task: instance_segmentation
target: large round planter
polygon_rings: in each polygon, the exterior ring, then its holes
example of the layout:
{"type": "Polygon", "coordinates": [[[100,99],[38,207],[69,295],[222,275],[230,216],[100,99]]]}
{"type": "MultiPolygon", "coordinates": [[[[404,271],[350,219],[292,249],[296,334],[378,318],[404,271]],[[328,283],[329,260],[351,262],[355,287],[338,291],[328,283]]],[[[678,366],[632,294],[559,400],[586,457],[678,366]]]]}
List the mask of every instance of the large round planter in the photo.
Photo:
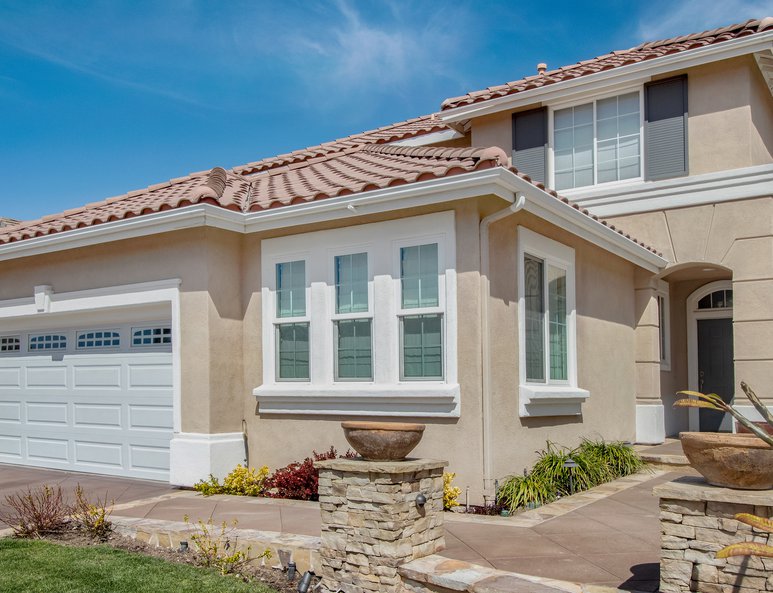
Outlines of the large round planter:
{"type": "Polygon", "coordinates": [[[414,449],[421,439],[425,428],[424,424],[382,422],[363,422],[341,422],[346,439],[355,451],[365,459],[371,461],[401,461],[414,449]]]}
{"type": "Polygon", "coordinates": [[[761,490],[773,488],[773,448],[762,440],[752,434],[739,434],[683,432],[680,437],[684,452],[693,467],[706,478],[708,483],[717,486],[738,489],[761,490]]]}

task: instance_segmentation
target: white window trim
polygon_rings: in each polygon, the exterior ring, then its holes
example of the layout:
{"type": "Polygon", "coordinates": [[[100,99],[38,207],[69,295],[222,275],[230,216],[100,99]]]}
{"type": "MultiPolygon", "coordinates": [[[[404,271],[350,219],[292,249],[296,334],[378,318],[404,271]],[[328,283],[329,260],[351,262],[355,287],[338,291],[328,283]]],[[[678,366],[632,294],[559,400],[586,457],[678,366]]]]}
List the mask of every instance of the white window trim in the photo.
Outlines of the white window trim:
{"type": "Polygon", "coordinates": [[[671,342],[670,319],[670,308],[669,283],[661,280],[658,284],[658,288],[656,292],[658,299],[659,349],[663,344],[665,351],[660,353],[660,367],[662,371],[671,371],[671,342]],[[661,323],[660,299],[662,299],[663,307],[663,324],[661,327],[661,323]]]}
{"type": "MultiPolygon", "coordinates": [[[[519,417],[577,415],[581,414],[581,403],[590,396],[589,391],[578,388],[577,373],[575,255],[574,249],[534,232],[522,226],[517,227],[517,254],[519,353],[519,417]],[[566,270],[567,293],[566,297],[567,315],[567,380],[551,381],[547,373],[545,384],[526,381],[525,317],[525,284],[523,272],[523,261],[526,253],[543,259],[545,263],[566,270]]],[[[549,360],[549,353],[546,348],[546,360],[549,360]]]]}
{"type": "Polygon", "coordinates": [[[318,414],[437,417],[459,417],[459,388],[457,374],[457,334],[455,226],[454,213],[450,211],[389,221],[269,239],[262,241],[263,363],[263,384],[252,391],[259,401],[261,414],[318,414]],[[310,321],[310,381],[276,381],[276,354],[273,335],[276,318],[274,265],[278,263],[305,259],[307,268],[307,319],[282,318],[281,322],[310,321]],[[444,380],[400,380],[399,316],[429,313],[442,313],[444,325],[443,363],[444,380]],[[438,242],[439,276],[439,308],[401,309],[399,247],[438,242]],[[373,381],[335,380],[334,320],[348,318],[372,318],[373,381]],[[334,256],[339,255],[368,252],[369,296],[369,312],[350,315],[335,314],[334,256]]]}
{"type": "Polygon", "coordinates": [[[644,182],[645,160],[644,131],[644,87],[641,83],[602,94],[566,101],[553,103],[548,106],[548,151],[547,174],[549,188],[555,188],[554,124],[554,117],[555,111],[593,103],[593,184],[578,187],[566,188],[559,191],[563,193],[576,191],[589,190],[593,188],[614,188],[618,186],[624,187],[644,182]],[[638,91],[639,97],[639,111],[640,117],[639,138],[640,176],[625,179],[599,183],[597,179],[597,148],[598,140],[597,136],[596,103],[602,100],[627,94],[638,91]]]}

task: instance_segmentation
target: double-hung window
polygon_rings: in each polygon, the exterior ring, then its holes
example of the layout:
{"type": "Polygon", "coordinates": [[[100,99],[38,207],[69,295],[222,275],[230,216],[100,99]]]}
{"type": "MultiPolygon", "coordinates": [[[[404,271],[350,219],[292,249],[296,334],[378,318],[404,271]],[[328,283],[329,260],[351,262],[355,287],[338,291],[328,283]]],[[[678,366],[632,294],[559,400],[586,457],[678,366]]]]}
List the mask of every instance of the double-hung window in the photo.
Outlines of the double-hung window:
{"type": "Polygon", "coordinates": [[[369,269],[367,251],[334,256],[335,308],[333,319],[335,330],[335,381],[370,381],[373,377],[373,326],[369,303],[369,269]]]}
{"type": "Polygon", "coordinates": [[[269,239],[262,241],[263,315],[263,384],[254,389],[262,413],[409,416],[457,416],[459,412],[459,389],[456,366],[455,229],[454,212],[445,212],[269,239]]]}
{"type": "Polygon", "coordinates": [[[641,96],[638,90],[625,94],[553,111],[553,160],[554,186],[556,190],[561,190],[641,177],[641,96]]]}
{"type": "Polygon", "coordinates": [[[421,245],[400,247],[400,277],[401,281],[400,300],[401,376],[402,380],[421,379],[443,379],[443,341],[442,336],[443,318],[439,295],[438,243],[430,243],[421,245]]]}
{"type": "Polygon", "coordinates": [[[306,263],[303,259],[294,261],[282,262],[275,264],[276,284],[276,317],[277,321],[275,330],[276,340],[277,365],[276,374],[278,380],[304,381],[310,379],[310,338],[309,334],[310,324],[307,316],[306,297],[306,263]]]}
{"type": "Polygon", "coordinates": [[[573,249],[523,227],[518,227],[518,270],[520,337],[519,343],[520,409],[521,416],[580,414],[580,404],[589,394],[577,387],[575,307],[575,258],[573,249]]]}

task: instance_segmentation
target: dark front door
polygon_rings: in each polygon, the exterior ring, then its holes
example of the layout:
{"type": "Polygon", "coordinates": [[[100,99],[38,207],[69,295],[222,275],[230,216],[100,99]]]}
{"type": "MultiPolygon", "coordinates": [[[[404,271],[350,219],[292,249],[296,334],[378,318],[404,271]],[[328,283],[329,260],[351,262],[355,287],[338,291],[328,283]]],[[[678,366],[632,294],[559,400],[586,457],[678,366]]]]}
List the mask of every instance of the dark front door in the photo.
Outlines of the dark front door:
{"type": "MultiPolygon", "coordinates": [[[[721,318],[719,319],[701,319],[697,320],[698,328],[698,355],[699,391],[703,393],[715,393],[721,396],[724,401],[731,403],[734,392],[733,346],[732,325],[732,318],[721,318]]],[[[700,409],[700,431],[719,431],[723,419],[724,413],[704,409],[700,409]]]]}

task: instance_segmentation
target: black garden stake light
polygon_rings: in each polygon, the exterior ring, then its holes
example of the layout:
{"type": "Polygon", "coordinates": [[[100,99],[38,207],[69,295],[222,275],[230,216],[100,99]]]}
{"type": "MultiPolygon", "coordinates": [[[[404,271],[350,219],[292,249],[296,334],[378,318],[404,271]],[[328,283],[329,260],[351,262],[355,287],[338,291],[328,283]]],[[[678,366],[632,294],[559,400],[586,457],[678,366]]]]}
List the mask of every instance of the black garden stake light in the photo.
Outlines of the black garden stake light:
{"type": "Polygon", "coordinates": [[[569,478],[570,484],[570,495],[574,495],[574,485],[573,478],[574,468],[578,467],[578,463],[571,458],[567,458],[567,460],[563,462],[563,467],[570,470],[569,478]]]}

